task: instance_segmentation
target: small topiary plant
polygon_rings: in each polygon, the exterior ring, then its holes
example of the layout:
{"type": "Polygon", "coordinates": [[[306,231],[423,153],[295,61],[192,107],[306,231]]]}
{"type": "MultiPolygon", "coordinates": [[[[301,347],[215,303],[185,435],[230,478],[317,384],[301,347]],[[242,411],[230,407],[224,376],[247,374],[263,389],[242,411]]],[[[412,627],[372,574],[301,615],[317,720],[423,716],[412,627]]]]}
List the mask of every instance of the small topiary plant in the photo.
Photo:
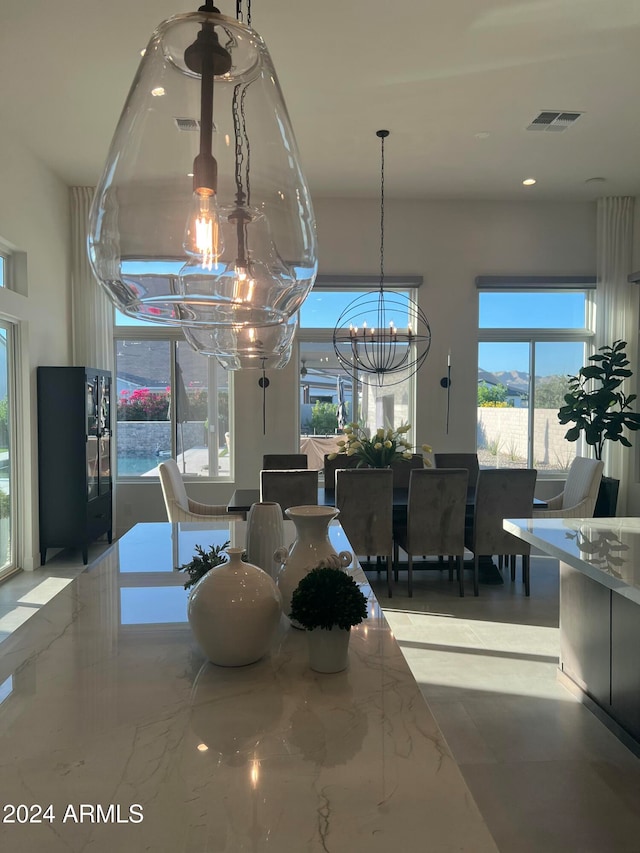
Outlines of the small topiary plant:
{"type": "Polygon", "coordinates": [[[207,552],[199,545],[195,545],[196,555],[189,563],[179,567],[179,571],[184,571],[189,575],[189,579],[184,583],[184,588],[188,589],[193,586],[209,571],[215,567],[223,564],[227,562],[227,557],[222,553],[231,543],[227,541],[221,545],[211,546],[207,552]]]}
{"type": "Polygon", "coordinates": [[[347,630],[363,621],[367,616],[367,600],[352,577],[341,569],[320,565],[309,572],[299,583],[292,595],[290,618],[307,630],[318,628],[329,630],[335,626],[347,630]]]}

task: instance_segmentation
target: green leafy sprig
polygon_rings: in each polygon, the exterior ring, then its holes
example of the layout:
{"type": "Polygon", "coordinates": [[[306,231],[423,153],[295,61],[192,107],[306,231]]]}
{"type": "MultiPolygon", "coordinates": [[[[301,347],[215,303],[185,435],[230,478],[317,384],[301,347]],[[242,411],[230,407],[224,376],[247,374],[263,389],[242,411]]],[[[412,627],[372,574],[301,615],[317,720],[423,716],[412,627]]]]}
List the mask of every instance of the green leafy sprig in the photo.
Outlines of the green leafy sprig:
{"type": "Polygon", "coordinates": [[[211,546],[207,552],[199,545],[195,546],[197,556],[194,556],[191,562],[179,567],[179,571],[184,571],[188,574],[189,578],[184,584],[184,588],[188,589],[193,586],[209,571],[215,567],[226,563],[228,558],[222,553],[230,544],[230,540],[220,545],[211,546]]]}

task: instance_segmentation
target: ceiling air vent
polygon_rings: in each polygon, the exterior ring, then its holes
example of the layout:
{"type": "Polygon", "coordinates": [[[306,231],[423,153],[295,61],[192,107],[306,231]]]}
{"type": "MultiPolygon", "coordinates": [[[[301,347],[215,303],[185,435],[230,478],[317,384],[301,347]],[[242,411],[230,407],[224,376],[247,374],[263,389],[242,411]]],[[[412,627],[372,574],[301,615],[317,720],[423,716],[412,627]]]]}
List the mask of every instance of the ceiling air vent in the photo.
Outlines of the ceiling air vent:
{"type": "Polygon", "coordinates": [[[198,131],[200,127],[200,123],[199,120],[192,118],[182,118],[176,117],[174,120],[178,130],[183,131],[198,131]]]}
{"type": "Polygon", "coordinates": [[[575,123],[582,114],[581,112],[543,111],[537,115],[526,129],[530,131],[539,131],[562,132],[575,123]]]}
{"type": "MultiPolygon", "coordinates": [[[[178,130],[183,132],[198,131],[200,130],[200,120],[193,118],[175,117],[174,121],[178,130]]],[[[213,127],[213,132],[216,132],[216,127],[214,122],[213,127]]]]}

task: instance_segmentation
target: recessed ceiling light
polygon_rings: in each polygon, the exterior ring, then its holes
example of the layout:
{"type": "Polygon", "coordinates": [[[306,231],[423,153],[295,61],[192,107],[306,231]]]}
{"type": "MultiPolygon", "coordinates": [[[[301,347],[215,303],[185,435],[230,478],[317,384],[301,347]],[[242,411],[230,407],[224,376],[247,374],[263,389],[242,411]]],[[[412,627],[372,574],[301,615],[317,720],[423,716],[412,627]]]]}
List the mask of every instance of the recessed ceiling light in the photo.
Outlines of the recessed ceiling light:
{"type": "Polygon", "coordinates": [[[483,132],[478,132],[474,134],[475,138],[480,139],[485,139],[489,137],[490,133],[485,131],[483,132]]]}
{"type": "Polygon", "coordinates": [[[536,184],[536,179],[534,178],[527,178],[522,181],[522,182],[524,186],[531,186],[536,184]]]}
{"type": "Polygon", "coordinates": [[[153,97],[157,97],[164,96],[165,94],[165,89],[162,87],[157,87],[153,89],[152,88],[151,93],[153,97]]]}
{"type": "Polygon", "coordinates": [[[146,53],[146,47],[144,50],[143,48],[140,52],[141,57],[144,57],[146,53]]]}

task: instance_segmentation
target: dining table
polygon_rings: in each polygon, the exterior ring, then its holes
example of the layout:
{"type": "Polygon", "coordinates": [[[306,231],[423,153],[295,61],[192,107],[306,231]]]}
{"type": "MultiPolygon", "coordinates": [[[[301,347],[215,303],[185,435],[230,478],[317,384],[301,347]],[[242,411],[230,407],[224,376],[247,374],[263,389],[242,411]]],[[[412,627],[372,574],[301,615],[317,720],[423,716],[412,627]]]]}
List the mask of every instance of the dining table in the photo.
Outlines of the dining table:
{"type": "MultiPolygon", "coordinates": [[[[260,502],[260,489],[241,488],[234,491],[227,505],[227,511],[237,513],[248,513],[253,503],[260,502]]],[[[479,582],[488,585],[500,585],[505,583],[501,573],[490,555],[481,555],[479,569],[479,582]]],[[[409,488],[393,488],[393,521],[394,525],[406,524],[409,488]]],[[[335,489],[327,489],[319,486],[317,503],[321,506],[335,506],[335,489]]],[[[467,490],[467,520],[472,520],[475,503],[475,486],[469,486],[467,490]]],[[[415,561],[413,569],[430,568],[434,565],[433,561],[415,561]]],[[[533,507],[537,509],[544,509],[548,506],[545,500],[534,498],[533,507]]],[[[441,567],[440,560],[436,566],[441,567]]]]}

